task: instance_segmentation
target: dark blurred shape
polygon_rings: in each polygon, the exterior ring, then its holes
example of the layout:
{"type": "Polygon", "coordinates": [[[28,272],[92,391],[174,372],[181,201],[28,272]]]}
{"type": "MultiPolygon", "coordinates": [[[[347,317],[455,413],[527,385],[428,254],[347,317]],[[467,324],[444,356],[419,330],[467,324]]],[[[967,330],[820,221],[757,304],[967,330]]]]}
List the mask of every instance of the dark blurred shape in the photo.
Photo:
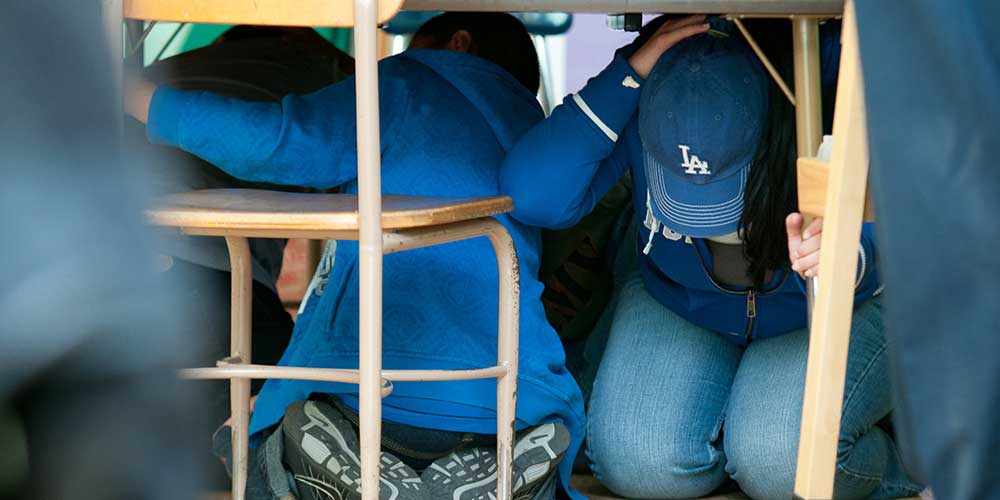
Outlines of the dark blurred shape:
{"type": "Polygon", "coordinates": [[[884,283],[887,333],[894,372],[896,430],[905,455],[941,500],[1000,499],[995,475],[1000,468],[1000,351],[1000,224],[995,220],[1000,211],[1000,40],[995,20],[1000,16],[1000,2],[989,0],[942,2],[938,0],[912,0],[904,3],[865,0],[856,2],[865,86],[871,161],[884,283]]]}
{"type": "MultiPolygon", "coordinates": [[[[25,451],[31,471],[25,484],[12,476],[2,495],[12,498],[81,499],[178,499],[195,497],[205,463],[197,460],[189,429],[199,418],[198,384],[177,381],[173,370],[192,363],[195,331],[185,323],[186,313],[173,302],[172,284],[154,273],[150,231],[140,217],[149,194],[141,157],[122,158],[117,100],[109,51],[105,43],[99,1],[53,0],[43,2],[6,2],[0,20],[0,101],[3,107],[0,117],[0,228],[6,241],[0,252],[0,318],[0,402],[7,417],[0,420],[0,455],[23,463],[25,451]]],[[[18,471],[19,464],[8,464],[3,472],[18,471]]]]}
{"type": "Polygon", "coordinates": [[[0,443],[3,443],[0,455],[0,497],[13,496],[26,482],[28,475],[27,439],[23,423],[19,414],[7,407],[0,407],[0,443]]]}

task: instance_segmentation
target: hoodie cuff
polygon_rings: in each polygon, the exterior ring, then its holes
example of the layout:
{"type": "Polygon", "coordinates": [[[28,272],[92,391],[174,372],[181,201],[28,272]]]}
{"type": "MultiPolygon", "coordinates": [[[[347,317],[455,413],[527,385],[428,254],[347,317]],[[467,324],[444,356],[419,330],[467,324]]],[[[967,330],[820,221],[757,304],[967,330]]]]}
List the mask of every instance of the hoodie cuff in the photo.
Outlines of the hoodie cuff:
{"type": "Polygon", "coordinates": [[[616,142],[621,132],[635,113],[641,93],[641,88],[645,81],[634,70],[622,54],[618,53],[610,65],[598,75],[591,79],[579,93],[572,96],[572,101],[612,142],[616,142]]]}
{"type": "Polygon", "coordinates": [[[163,85],[159,85],[154,92],[149,107],[146,131],[148,140],[152,143],[157,144],[176,146],[180,144],[180,124],[184,109],[189,100],[189,93],[163,85]]]}

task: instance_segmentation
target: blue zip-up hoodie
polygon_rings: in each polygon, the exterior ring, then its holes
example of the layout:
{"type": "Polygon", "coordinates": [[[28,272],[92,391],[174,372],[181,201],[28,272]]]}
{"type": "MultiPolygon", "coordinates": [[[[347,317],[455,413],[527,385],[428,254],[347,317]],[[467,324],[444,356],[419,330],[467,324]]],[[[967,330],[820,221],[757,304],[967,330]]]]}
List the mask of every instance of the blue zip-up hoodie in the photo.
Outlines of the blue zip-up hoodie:
{"type": "MultiPolygon", "coordinates": [[[[498,195],[500,162],[519,136],[544,117],[533,96],[502,68],[475,56],[450,51],[412,50],[379,62],[382,148],[382,184],[384,193],[447,197],[498,195]]],[[[164,87],[156,89],[150,109],[148,135],[152,141],[182,147],[242,179],[320,187],[343,185],[347,192],[356,192],[355,84],[353,78],[306,96],[286,96],[280,104],[242,102],[206,92],[186,92],[164,87]]],[[[473,240],[391,254],[384,257],[383,364],[385,369],[464,369],[496,364],[498,309],[498,273],[492,248],[484,237],[473,240]]],[[[581,392],[565,367],[563,349],[555,332],[547,322],[540,298],[543,288],[538,278],[541,231],[500,215],[515,243],[521,268],[520,348],[517,426],[521,428],[559,419],[572,434],[572,445],[559,468],[566,491],[572,464],[584,435],[584,416],[581,392]]],[[[339,242],[326,284],[309,297],[281,365],[356,369],[358,357],[358,293],[357,242],[339,242]]],[[[495,434],[495,380],[397,383],[383,405],[385,419],[424,428],[495,434]]],[[[287,405],[314,393],[357,394],[355,385],[306,381],[269,380],[259,394],[251,424],[252,433],[273,425],[281,418],[287,405]]],[[[344,400],[356,408],[356,398],[349,396],[344,400]]]]}
{"type": "MultiPolygon", "coordinates": [[[[714,281],[711,255],[705,240],[688,238],[657,225],[647,206],[647,182],[643,166],[643,149],[638,132],[638,104],[643,80],[626,61],[643,40],[638,38],[633,44],[620,49],[609,66],[522,137],[505,159],[501,175],[501,187],[515,202],[514,218],[528,224],[552,228],[570,227],[587,214],[627,170],[633,178],[633,198],[639,231],[639,250],[652,241],[648,254],[639,254],[640,272],[648,292],[662,304],[693,323],[718,333],[743,346],[752,338],[773,336],[803,328],[807,324],[805,287],[798,275],[787,270],[776,271],[772,280],[761,290],[726,286],[714,281]],[[650,231],[659,232],[650,240],[650,231]]],[[[862,233],[856,302],[872,297],[878,286],[871,224],[866,224],[862,233]]]]}

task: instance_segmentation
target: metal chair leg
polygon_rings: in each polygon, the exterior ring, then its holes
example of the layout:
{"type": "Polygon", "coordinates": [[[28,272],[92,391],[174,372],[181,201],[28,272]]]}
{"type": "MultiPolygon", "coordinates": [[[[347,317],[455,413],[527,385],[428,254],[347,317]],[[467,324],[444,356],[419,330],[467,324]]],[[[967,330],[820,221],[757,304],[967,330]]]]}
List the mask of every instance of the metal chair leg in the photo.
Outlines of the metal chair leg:
{"type": "Polygon", "coordinates": [[[383,267],[381,185],[377,51],[377,20],[378,0],[354,0],[355,18],[354,36],[356,63],[356,98],[358,169],[359,236],[358,268],[359,272],[359,366],[360,378],[359,391],[361,492],[363,500],[378,500],[380,484],[380,460],[382,369],[382,305],[383,267]]]}
{"type": "MultiPolygon", "coordinates": [[[[231,272],[231,363],[249,364],[251,360],[252,283],[252,264],[248,240],[242,237],[227,237],[226,240],[229,251],[231,272]]],[[[244,500],[247,480],[250,380],[243,378],[234,378],[230,380],[231,390],[232,448],[232,500],[244,500]]]]}
{"type": "Polygon", "coordinates": [[[492,221],[493,225],[489,237],[497,257],[499,280],[498,365],[506,368],[506,373],[497,379],[497,457],[498,471],[497,500],[510,500],[512,493],[512,470],[518,366],[519,324],[519,271],[517,255],[512,239],[504,227],[498,221],[492,221]]]}
{"type": "MultiPolygon", "coordinates": [[[[792,16],[793,35],[797,152],[799,157],[811,157],[815,155],[822,141],[822,109],[819,42],[819,19],[808,16],[792,16]]],[[[806,281],[807,305],[807,325],[811,325],[816,293],[818,289],[818,279],[809,277],[806,281]]],[[[812,216],[804,219],[804,227],[812,222],[812,216]]]]}

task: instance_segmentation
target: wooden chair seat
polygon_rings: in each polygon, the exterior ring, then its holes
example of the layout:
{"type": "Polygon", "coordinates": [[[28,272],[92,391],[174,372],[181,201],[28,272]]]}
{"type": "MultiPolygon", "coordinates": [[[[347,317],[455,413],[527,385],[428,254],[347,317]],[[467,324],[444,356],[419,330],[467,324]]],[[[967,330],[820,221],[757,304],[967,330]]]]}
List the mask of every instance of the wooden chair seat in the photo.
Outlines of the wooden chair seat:
{"type": "MultiPolygon", "coordinates": [[[[325,194],[295,193],[250,189],[210,189],[168,195],[159,199],[153,208],[146,210],[147,218],[156,225],[192,230],[227,231],[282,231],[357,232],[359,227],[358,196],[351,194],[325,194]]],[[[442,198],[384,195],[382,201],[382,227],[387,231],[440,225],[487,217],[512,211],[513,203],[509,197],[503,196],[472,198],[442,198]]]]}

